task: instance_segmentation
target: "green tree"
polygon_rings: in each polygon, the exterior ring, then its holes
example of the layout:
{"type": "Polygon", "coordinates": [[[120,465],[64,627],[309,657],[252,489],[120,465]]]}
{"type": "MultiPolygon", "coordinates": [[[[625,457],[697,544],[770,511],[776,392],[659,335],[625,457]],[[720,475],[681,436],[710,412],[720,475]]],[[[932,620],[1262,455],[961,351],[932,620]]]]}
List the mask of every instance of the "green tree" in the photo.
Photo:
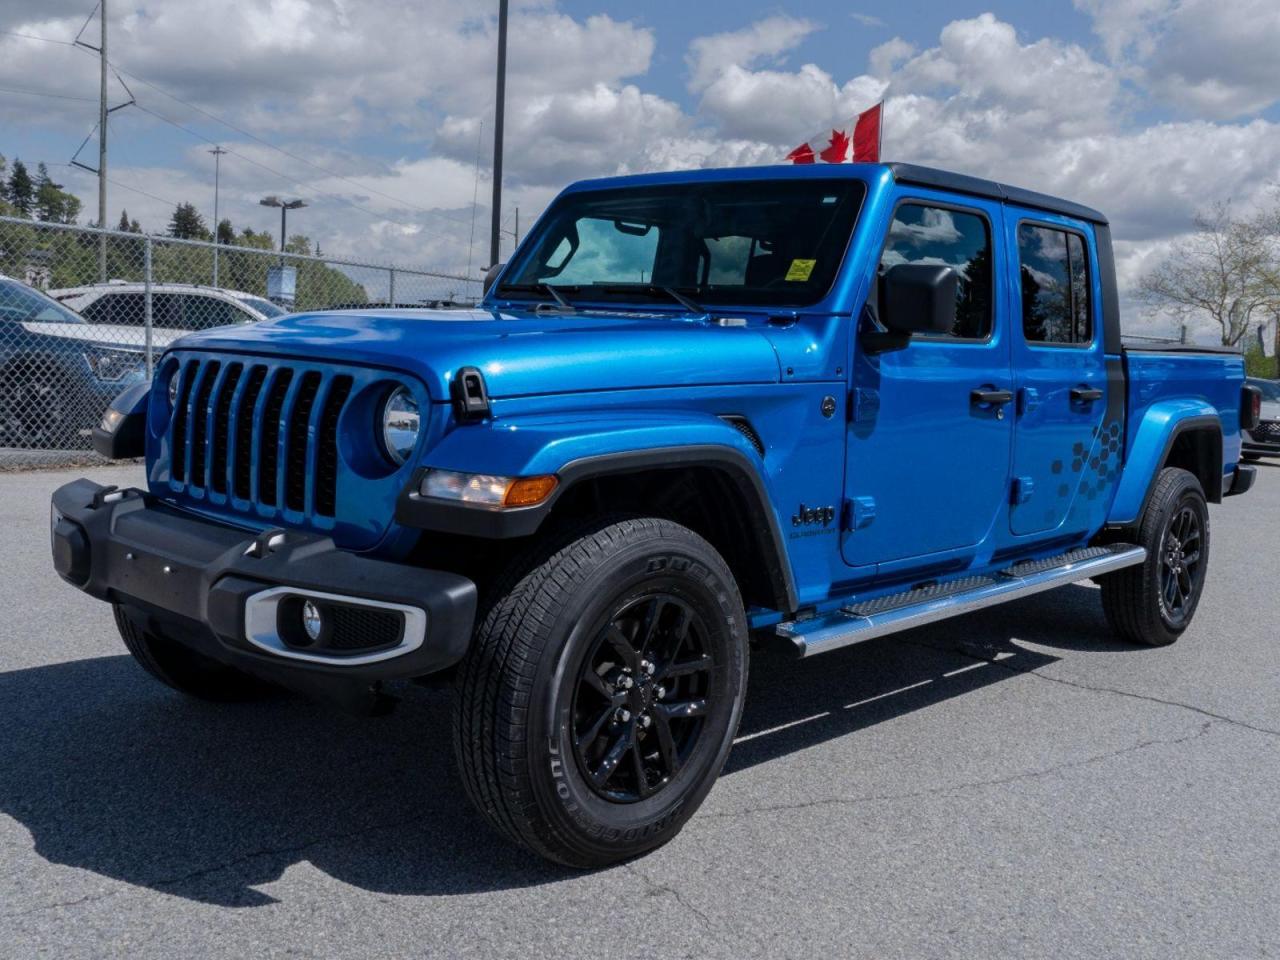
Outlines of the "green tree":
{"type": "Polygon", "coordinates": [[[216,242],[223,245],[232,245],[236,242],[236,238],[233,226],[229,219],[225,218],[217,223],[216,232],[216,242]]]}
{"type": "Polygon", "coordinates": [[[29,217],[33,205],[35,188],[27,169],[20,159],[15,159],[12,171],[9,178],[6,189],[6,198],[22,217],[29,217]]]}
{"type": "Polygon", "coordinates": [[[118,231],[138,234],[142,233],[141,227],[139,223],[136,219],[130,220],[126,209],[122,209],[120,220],[117,226],[118,231]]]}
{"type": "Polygon", "coordinates": [[[269,231],[256,232],[246,227],[234,241],[236,245],[263,250],[274,250],[274,244],[272,236],[269,231]]]}
{"type": "Polygon", "coordinates": [[[42,162],[38,164],[35,188],[34,210],[36,219],[44,221],[67,224],[74,223],[81,212],[81,202],[78,197],[64,190],[61,184],[54,183],[49,175],[46,165],[42,162]]]}
{"type": "Polygon", "coordinates": [[[176,207],[169,224],[168,229],[169,236],[180,239],[211,241],[212,236],[206,226],[202,216],[192,203],[181,203],[176,207]]]}
{"type": "Polygon", "coordinates": [[[312,245],[309,237],[301,234],[296,234],[289,237],[285,247],[285,252],[290,253],[310,256],[312,252],[312,245]]]}

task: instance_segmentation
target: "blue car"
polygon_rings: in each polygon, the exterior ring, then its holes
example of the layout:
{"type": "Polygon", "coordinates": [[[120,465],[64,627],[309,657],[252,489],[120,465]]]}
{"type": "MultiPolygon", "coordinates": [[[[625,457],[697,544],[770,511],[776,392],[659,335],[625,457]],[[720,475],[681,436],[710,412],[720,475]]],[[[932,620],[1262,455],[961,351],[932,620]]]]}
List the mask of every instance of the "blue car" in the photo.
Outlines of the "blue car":
{"type": "Polygon", "coordinates": [[[14,279],[0,276],[0,445],[18,448],[88,448],[91,429],[96,426],[112,398],[127,386],[142,381],[146,374],[142,347],[103,340],[102,331],[88,324],[77,314],[41,292],[14,279]]]}
{"type": "Polygon", "coordinates": [[[1113,635],[1128,644],[1170,645],[1189,628],[1210,577],[1209,505],[1250,489],[1257,469],[1241,462],[1241,434],[1257,425],[1261,400],[1236,352],[1124,348],[1108,218],[1079,204],[988,181],[904,164],[843,164],[667,173],[576,183],[553,202],[472,311],[367,309],[309,313],[190,335],[170,345],[151,382],[114,400],[93,440],[110,457],[146,456],[146,489],[114,489],[81,478],[52,495],[54,569],[70,584],[113,606],[120,636],[141,667],[172,688],[209,700],[247,697],[274,683],[365,711],[386,708],[394,683],[456,668],[453,740],[465,790],[496,830],[560,864],[591,868],[641,855],[673,837],[711,790],[730,752],[743,709],[751,640],[811,657],[1091,578],[1113,635]]]}

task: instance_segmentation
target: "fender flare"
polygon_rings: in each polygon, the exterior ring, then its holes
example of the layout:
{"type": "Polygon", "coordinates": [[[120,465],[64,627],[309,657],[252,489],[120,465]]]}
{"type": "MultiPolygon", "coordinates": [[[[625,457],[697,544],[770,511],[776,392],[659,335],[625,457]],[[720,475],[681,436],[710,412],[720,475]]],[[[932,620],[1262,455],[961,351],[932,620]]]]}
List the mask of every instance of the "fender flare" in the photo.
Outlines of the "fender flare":
{"type": "Polygon", "coordinates": [[[1136,432],[1134,442],[1125,462],[1120,484],[1107,521],[1109,528],[1124,528],[1137,524],[1144,513],[1157,477],[1167,464],[1178,437],[1190,432],[1212,433],[1217,443],[1217,466],[1205,491],[1207,500],[1220,503],[1223,492],[1222,466],[1223,432],[1221,419],[1215,408],[1203,402],[1181,402],[1166,404],[1157,404],[1148,410],[1136,432]]]}
{"type": "MultiPolygon", "coordinates": [[[[573,457],[554,470],[560,481],[550,498],[536,506],[503,510],[483,509],[470,505],[420,497],[418,490],[428,467],[419,467],[397,500],[395,521],[409,527],[488,539],[506,539],[536,534],[561,497],[577,484],[590,479],[635,472],[700,467],[715,469],[736,487],[751,513],[744,520],[759,549],[776,602],[788,612],[798,609],[798,595],[784,537],[765,483],[758,455],[736,429],[718,420],[711,432],[720,436],[697,442],[636,449],[632,448],[573,457]]],[[[542,449],[528,462],[546,465],[542,449]]],[[[485,469],[477,463],[471,470],[485,469]]]]}

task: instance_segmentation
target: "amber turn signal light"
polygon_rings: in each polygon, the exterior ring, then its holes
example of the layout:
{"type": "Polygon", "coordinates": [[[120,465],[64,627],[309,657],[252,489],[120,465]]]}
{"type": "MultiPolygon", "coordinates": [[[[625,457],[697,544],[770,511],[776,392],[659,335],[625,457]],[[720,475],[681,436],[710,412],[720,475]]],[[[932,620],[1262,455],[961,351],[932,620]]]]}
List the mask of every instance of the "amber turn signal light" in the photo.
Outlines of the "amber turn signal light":
{"type": "Polygon", "coordinates": [[[554,490],[559,482],[555,475],[545,475],[532,477],[520,478],[513,481],[507,491],[503,500],[503,507],[520,507],[536,505],[546,500],[554,490]]]}

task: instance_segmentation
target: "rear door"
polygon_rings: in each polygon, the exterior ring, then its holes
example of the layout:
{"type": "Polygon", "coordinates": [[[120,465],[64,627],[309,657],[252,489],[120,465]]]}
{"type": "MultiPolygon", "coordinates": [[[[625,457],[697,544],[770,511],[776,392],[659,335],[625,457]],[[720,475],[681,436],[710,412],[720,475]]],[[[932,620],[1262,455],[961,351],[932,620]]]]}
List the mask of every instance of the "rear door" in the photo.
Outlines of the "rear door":
{"type": "Polygon", "coordinates": [[[948,264],[960,275],[956,325],[948,335],[913,337],[905,349],[873,355],[857,348],[847,449],[846,492],[851,514],[842,549],[846,564],[860,569],[875,563],[882,574],[961,562],[978,551],[1002,517],[1007,500],[1012,438],[1012,403],[1007,292],[996,279],[1004,275],[1001,263],[1002,210],[999,204],[902,186],[898,191],[880,262],[880,272],[900,263],[948,264]]]}
{"type": "Polygon", "coordinates": [[[1060,532],[1065,535],[1087,530],[1106,505],[1100,497],[1119,468],[1120,423],[1103,425],[1109,397],[1100,308],[1101,294],[1091,226],[1060,217],[1011,207],[1006,209],[1007,247],[1015,259],[1011,276],[1016,290],[1013,361],[1017,396],[1010,520],[1011,533],[1018,536],[1060,532]]]}

